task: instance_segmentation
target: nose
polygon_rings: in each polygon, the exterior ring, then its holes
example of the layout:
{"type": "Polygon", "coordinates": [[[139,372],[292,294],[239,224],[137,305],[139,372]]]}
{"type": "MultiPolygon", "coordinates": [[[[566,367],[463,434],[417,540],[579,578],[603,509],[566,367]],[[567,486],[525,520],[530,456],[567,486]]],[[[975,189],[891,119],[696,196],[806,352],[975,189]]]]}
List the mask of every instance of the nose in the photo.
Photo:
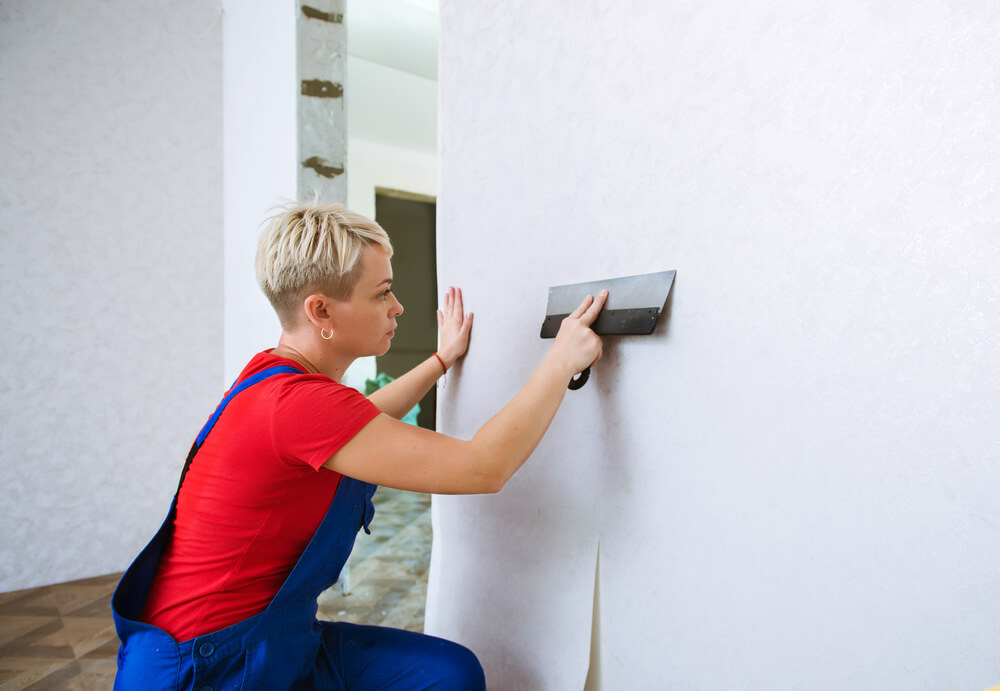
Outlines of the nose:
{"type": "Polygon", "coordinates": [[[395,304],[393,310],[393,317],[401,315],[405,311],[402,305],[396,297],[395,294],[391,294],[395,304]]]}

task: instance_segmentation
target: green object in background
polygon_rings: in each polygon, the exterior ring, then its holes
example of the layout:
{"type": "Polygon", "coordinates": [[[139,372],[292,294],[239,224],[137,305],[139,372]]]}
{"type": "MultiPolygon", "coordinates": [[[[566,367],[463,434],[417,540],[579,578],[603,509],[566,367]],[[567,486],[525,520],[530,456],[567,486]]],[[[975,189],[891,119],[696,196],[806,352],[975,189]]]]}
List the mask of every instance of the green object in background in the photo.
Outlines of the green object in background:
{"type": "MultiPolygon", "coordinates": [[[[365,397],[370,395],[393,380],[394,378],[383,372],[378,374],[375,379],[367,379],[365,383],[365,397]]],[[[403,422],[413,425],[417,425],[417,420],[420,410],[420,405],[416,404],[402,419],[403,422]]]]}

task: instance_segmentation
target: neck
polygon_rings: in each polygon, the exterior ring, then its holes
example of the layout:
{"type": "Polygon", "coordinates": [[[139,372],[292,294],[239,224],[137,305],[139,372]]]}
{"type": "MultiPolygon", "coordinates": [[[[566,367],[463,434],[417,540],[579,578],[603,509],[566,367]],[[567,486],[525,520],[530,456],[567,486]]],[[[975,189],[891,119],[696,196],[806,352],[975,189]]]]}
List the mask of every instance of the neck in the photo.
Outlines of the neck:
{"type": "Polygon", "coordinates": [[[335,381],[340,382],[341,378],[354,359],[338,353],[325,341],[321,340],[319,336],[307,337],[284,331],[281,336],[277,347],[270,352],[275,355],[281,356],[299,363],[309,372],[322,374],[327,376],[335,381]]]}

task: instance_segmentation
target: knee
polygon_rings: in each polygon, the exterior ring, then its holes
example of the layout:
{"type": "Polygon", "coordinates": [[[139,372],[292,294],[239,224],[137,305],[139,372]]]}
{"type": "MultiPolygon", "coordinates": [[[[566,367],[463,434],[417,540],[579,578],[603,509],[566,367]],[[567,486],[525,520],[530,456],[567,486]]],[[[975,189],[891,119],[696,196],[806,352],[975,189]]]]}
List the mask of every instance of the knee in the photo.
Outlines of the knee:
{"type": "Polygon", "coordinates": [[[432,688],[436,691],[485,691],[485,677],[483,669],[477,657],[471,650],[453,642],[442,641],[442,649],[437,661],[438,668],[436,676],[438,682],[432,688]]]}

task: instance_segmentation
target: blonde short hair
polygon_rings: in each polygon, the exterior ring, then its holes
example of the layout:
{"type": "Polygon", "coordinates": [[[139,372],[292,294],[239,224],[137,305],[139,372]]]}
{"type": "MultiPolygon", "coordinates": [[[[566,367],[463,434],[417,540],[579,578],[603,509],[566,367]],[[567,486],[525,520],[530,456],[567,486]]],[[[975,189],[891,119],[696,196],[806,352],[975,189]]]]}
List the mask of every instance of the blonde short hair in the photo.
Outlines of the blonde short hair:
{"type": "Polygon", "coordinates": [[[283,328],[293,327],[297,319],[299,304],[307,295],[318,292],[337,300],[348,300],[361,277],[363,266],[360,260],[364,248],[374,243],[384,248],[388,256],[392,257],[392,248],[388,235],[377,223],[338,204],[290,204],[268,219],[259,239],[255,265],[257,282],[277,313],[283,328]]]}

